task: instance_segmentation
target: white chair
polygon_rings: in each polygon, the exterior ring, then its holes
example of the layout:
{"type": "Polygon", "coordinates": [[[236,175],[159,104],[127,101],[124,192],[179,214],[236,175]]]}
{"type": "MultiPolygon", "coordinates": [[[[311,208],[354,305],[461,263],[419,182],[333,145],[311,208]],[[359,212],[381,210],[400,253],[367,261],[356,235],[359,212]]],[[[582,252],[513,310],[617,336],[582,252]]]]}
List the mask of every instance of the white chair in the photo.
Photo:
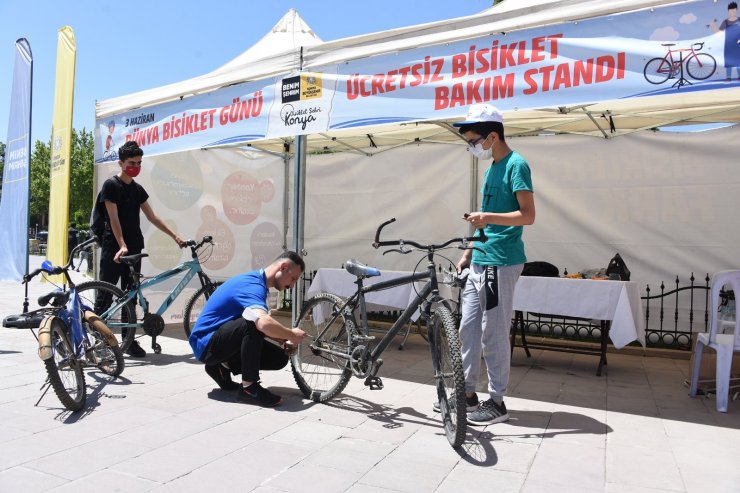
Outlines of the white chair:
{"type": "Polygon", "coordinates": [[[705,346],[716,350],[716,406],[718,411],[727,412],[733,352],[740,352],[740,317],[736,317],[734,334],[724,334],[719,331],[720,322],[717,315],[720,304],[720,290],[726,285],[730,285],[736,295],[740,293],[740,270],[728,270],[715,273],[712,279],[711,294],[711,320],[709,332],[698,334],[691,377],[690,396],[696,396],[702,356],[705,346]]]}

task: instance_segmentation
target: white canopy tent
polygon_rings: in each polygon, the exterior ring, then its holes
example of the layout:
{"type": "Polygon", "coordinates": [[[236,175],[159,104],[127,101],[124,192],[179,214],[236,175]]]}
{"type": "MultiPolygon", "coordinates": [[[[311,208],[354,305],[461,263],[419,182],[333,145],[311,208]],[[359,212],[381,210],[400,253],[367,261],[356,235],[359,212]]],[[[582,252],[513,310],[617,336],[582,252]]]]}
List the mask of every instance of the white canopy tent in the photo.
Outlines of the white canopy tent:
{"type": "MultiPolygon", "coordinates": [[[[444,203],[447,215],[417,219],[411,231],[435,240],[465,232],[454,221],[462,210],[475,209],[479,169],[448,171],[453,162],[471,162],[465,153],[465,146],[447,120],[425,120],[396,124],[372,125],[314,133],[298,138],[288,137],[270,138],[230,143],[238,154],[248,147],[284,156],[286,168],[281,183],[289,190],[288,155],[295,155],[293,194],[285,193],[284,232],[296,249],[303,249],[303,212],[308,219],[306,233],[309,267],[337,266],[343,257],[355,256],[391,268],[410,268],[406,259],[389,259],[359,248],[370,243],[376,224],[391,215],[416,217],[426,211],[418,204],[444,203]],[[399,168],[416,157],[429,166],[407,174],[399,188],[392,177],[400,174],[399,168]],[[366,197],[376,214],[370,216],[360,203],[352,207],[341,201],[353,195],[366,197]],[[397,190],[406,205],[389,196],[385,207],[377,198],[382,188],[397,190]],[[350,183],[332,181],[342,170],[352,170],[350,183]],[[317,178],[333,184],[332,192],[316,183],[317,178]],[[295,218],[291,229],[286,226],[289,213],[295,218]],[[436,186],[418,185],[437,178],[436,186]],[[308,180],[308,192],[304,195],[302,180],[308,180]],[[376,186],[371,190],[363,189],[369,181],[376,186]],[[324,255],[330,249],[337,250],[336,255],[324,255]],[[334,197],[333,207],[325,198],[334,197]]],[[[345,63],[423,47],[444,45],[495,33],[511,33],[535,27],[577,22],[584,19],[674,4],[692,5],[693,1],[627,0],[604,2],[589,0],[507,0],[479,14],[322,43],[293,10],[258,45],[216,70],[202,77],[97,103],[96,115],[101,120],[125,111],[140,109],[204,94],[241,83],[303,71],[310,72],[334,64],[345,63]]],[[[568,106],[508,110],[504,112],[508,137],[563,133],[604,137],[608,139],[571,138],[558,155],[545,151],[538,166],[553,167],[564,161],[588,170],[590,160],[603,158],[595,149],[615,157],[621,153],[620,145],[612,137],[665,125],[740,121],[740,87],[733,85],[718,90],[590,102],[568,106]],[[613,132],[609,127],[609,116],[614,124],[613,132]]],[[[603,255],[630,242],[604,231],[611,231],[609,225],[588,232],[588,213],[577,221],[589,241],[581,241],[578,257],[567,256],[577,250],[558,249],[565,259],[547,257],[549,241],[567,245],[568,231],[539,226],[543,216],[561,229],[569,226],[568,218],[552,222],[552,216],[579,208],[578,196],[569,195],[556,201],[558,187],[547,189],[552,183],[538,185],[535,170],[535,186],[548,200],[540,204],[539,223],[529,228],[525,237],[531,259],[549,260],[571,270],[602,265],[609,259],[603,255]],[[578,258],[584,265],[574,265],[578,258]]],[[[513,146],[534,149],[552,142],[538,139],[513,139],[513,146]]],[[[707,268],[724,265],[729,258],[723,242],[717,240],[723,253],[714,255],[707,268]]],[[[670,263],[660,273],[672,272],[688,258],[686,253],[673,256],[670,263]]],[[[698,159],[717,141],[705,144],[697,143],[691,156],[698,159]]],[[[650,159],[662,167],[671,153],[660,153],[650,159]]],[[[645,267],[662,258],[658,250],[646,256],[645,267]]],[[[664,236],[670,234],[670,227],[655,233],[664,236]]],[[[621,197],[610,197],[611,202],[619,203],[621,197]]],[[[460,107],[458,116],[464,116],[465,107],[460,107]]],[[[629,234],[645,231],[639,226],[629,234]]],[[[619,166],[610,158],[602,161],[619,166]]],[[[98,172],[98,182],[106,177],[98,172]]],[[[643,254],[637,250],[632,258],[643,254]]]]}
{"type": "MultiPolygon", "coordinates": [[[[326,42],[320,40],[294,10],[289,11],[272,30],[253,47],[216,70],[199,77],[157,88],[99,102],[96,108],[96,117],[102,119],[130,109],[148,107],[165,102],[205,93],[245,81],[267,78],[300,70],[307,71],[333,64],[428,46],[441,45],[494,33],[510,33],[535,27],[577,22],[586,19],[676,4],[690,4],[697,0],[618,0],[607,2],[591,0],[506,0],[478,14],[326,42]]],[[[740,86],[722,88],[721,98],[709,91],[605,101],[598,100],[568,107],[562,106],[504,111],[509,135],[528,135],[546,132],[586,134],[610,138],[630,132],[670,125],[740,121],[740,86]],[[616,130],[610,133],[608,123],[601,115],[611,116],[616,130]]],[[[368,143],[367,134],[371,134],[375,145],[381,146],[423,139],[455,141],[456,137],[438,129],[446,120],[418,122],[411,131],[408,124],[374,126],[309,135],[307,139],[307,151],[346,150],[348,146],[363,147],[368,143]]],[[[261,148],[282,152],[286,138],[252,143],[261,148]]]]}

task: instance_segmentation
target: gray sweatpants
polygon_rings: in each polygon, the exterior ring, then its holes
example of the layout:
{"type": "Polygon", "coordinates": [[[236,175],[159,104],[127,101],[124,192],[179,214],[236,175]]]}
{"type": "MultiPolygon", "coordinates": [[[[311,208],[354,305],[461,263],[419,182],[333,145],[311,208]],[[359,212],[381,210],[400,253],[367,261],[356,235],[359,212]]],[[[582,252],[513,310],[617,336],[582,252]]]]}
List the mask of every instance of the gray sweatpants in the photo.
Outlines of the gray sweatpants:
{"type": "Polygon", "coordinates": [[[513,300],[514,288],[523,268],[523,264],[502,267],[498,267],[498,305],[490,310],[485,310],[485,266],[472,264],[468,278],[462,297],[462,313],[460,332],[462,355],[466,392],[474,393],[479,378],[482,355],[487,367],[489,395],[494,401],[500,402],[506,393],[510,372],[510,342],[509,338],[513,309],[513,300]]]}

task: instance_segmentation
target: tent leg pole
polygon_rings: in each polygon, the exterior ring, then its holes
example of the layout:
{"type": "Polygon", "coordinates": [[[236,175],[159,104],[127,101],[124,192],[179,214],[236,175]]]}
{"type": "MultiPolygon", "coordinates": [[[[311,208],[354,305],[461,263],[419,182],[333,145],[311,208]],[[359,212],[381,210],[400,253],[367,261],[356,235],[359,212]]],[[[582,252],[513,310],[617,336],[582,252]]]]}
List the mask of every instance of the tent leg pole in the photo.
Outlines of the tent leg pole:
{"type": "MultiPolygon", "coordinates": [[[[305,182],[306,150],[307,138],[304,134],[295,138],[294,161],[293,228],[294,251],[302,256],[306,255],[304,248],[304,222],[305,200],[305,182]]],[[[293,324],[297,321],[302,304],[304,277],[300,276],[293,289],[292,301],[292,318],[293,324]]]]}
{"type": "MultiPolygon", "coordinates": [[[[478,182],[479,166],[479,160],[470,153],[470,187],[469,194],[470,212],[477,211],[479,210],[478,197],[478,192],[479,186],[478,182]]],[[[469,228],[469,234],[472,235],[475,233],[475,229],[471,225],[469,228]]]]}

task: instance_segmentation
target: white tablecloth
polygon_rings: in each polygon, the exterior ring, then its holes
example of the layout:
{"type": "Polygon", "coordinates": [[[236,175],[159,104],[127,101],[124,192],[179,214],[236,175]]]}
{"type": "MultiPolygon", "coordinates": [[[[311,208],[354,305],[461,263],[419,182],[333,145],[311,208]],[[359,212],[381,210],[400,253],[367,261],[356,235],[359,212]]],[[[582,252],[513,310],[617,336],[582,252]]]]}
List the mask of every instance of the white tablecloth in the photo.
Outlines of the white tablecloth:
{"type": "MultiPolygon", "coordinates": [[[[423,286],[425,282],[409,283],[371,293],[365,294],[366,307],[368,311],[375,311],[404,310],[414,299],[417,293],[423,286]]],[[[355,293],[357,288],[355,283],[356,277],[343,269],[323,268],[317,271],[306,293],[307,299],[319,292],[327,292],[343,297],[348,297],[355,293]]],[[[367,286],[380,282],[394,279],[412,274],[412,272],[404,271],[387,271],[383,270],[380,276],[365,278],[362,285],[367,286]]],[[[449,286],[439,284],[441,297],[448,298],[452,294],[449,286]]],[[[412,317],[413,322],[419,317],[419,310],[412,317]]]]}
{"type": "Polygon", "coordinates": [[[521,276],[517,283],[514,296],[514,309],[529,312],[588,318],[611,321],[609,335],[615,348],[621,348],[636,339],[645,347],[645,333],[642,306],[637,283],[631,282],[526,276],[521,276]]]}

